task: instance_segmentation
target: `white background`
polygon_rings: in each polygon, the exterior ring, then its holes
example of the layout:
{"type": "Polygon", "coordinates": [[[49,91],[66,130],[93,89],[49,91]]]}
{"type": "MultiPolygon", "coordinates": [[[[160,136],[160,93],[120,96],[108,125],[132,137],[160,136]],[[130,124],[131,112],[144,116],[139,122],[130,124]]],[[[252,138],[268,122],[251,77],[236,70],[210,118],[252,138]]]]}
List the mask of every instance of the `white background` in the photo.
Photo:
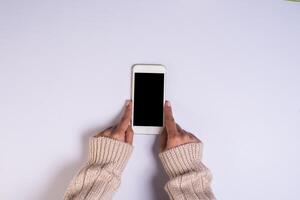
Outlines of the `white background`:
{"type": "MultiPolygon", "coordinates": [[[[0,199],[11,200],[51,200],[60,199],[73,175],[86,162],[87,138],[96,131],[111,125],[118,117],[126,99],[130,97],[130,66],[135,63],[159,63],[168,67],[167,98],[171,100],[177,121],[186,129],[196,134],[205,143],[204,162],[214,173],[213,188],[217,197],[224,200],[237,200],[270,199],[274,200],[299,199],[300,169],[300,15],[300,4],[287,1],[256,0],[246,1],[231,0],[227,1],[180,1],[176,0],[156,1],[81,1],[77,0],[27,1],[10,1],[0,0],[0,149],[0,199]]],[[[138,136],[134,138],[134,152],[123,175],[122,184],[114,199],[154,200],[167,198],[162,188],[166,181],[157,158],[157,144],[154,136],[138,136]]]]}

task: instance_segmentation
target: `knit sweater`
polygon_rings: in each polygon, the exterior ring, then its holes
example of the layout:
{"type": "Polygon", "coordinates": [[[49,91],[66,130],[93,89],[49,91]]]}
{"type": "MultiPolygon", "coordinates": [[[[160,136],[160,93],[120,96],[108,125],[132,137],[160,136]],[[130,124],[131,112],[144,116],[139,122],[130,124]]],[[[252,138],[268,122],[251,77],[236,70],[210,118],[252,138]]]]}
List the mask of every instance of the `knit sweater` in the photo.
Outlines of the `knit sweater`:
{"type": "MultiPolygon", "coordinates": [[[[64,200],[111,200],[114,192],[117,190],[120,185],[121,179],[121,174],[131,154],[133,148],[131,145],[108,138],[104,137],[92,137],[89,141],[89,152],[88,163],[78,173],[71,182],[64,196],[64,200]]],[[[176,147],[161,153],[159,155],[164,168],[170,179],[166,184],[165,189],[171,200],[214,200],[215,198],[210,187],[211,181],[211,174],[208,168],[201,163],[202,153],[202,143],[191,143],[176,147]]]]}

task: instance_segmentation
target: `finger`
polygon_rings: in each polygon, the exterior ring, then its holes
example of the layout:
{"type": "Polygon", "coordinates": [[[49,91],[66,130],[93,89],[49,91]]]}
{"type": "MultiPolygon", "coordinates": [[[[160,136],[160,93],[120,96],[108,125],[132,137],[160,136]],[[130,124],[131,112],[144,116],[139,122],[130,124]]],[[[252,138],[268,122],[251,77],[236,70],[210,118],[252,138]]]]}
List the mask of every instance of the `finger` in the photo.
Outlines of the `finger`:
{"type": "Polygon", "coordinates": [[[201,142],[195,135],[191,133],[184,130],[183,130],[185,134],[187,134],[190,138],[192,140],[195,142],[201,142]]]}
{"type": "Polygon", "coordinates": [[[165,127],[160,135],[160,152],[164,151],[166,147],[167,141],[167,136],[166,129],[165,127]]]}
{"type": "Polygon", "coordinates": [[[125,133],[129,125],[131,120],[132,110],[132,104],[131,100],[127,100],[126,103],[126,105],[124,113],[122,118],[117,127],[117,131],[123,133],[125,133]]]}
{"type": "Polygon", "coordinates": [[[134,133],[132,129],[131,125],[129,125],[126,131],[125,136],[125,142],[131,145],[133,144],[133,137],[134,133]]]}
{"type": "Polygon", "coordinates": [[[164,108],[164,121],[166,129],[168,136],[172,135],[177,133],[176,123],[175,122],[172,111],[171,105],[169,101],[166,101],[164,108]]]}
{"type": "Polygon", "coordinates": [[[180,125],[176,123],[176,127],[178,132],[182,134],[184,134],[184,129],[181,128],[180,125]]]}
{"type": "Polygon", "coordinates": [[[107,137],[111,136],[112,131],[113,127],[110,127],[101,132],[94,136],[97,137],[101,137],[102,136],[107,137]]]}
{"type": "Polygon", "coordinates": [[[188,132],[193,138],[196,142],[201,142],[200,138],[199,140],[198,137],[197,137],[193,134],[188,132]]]}

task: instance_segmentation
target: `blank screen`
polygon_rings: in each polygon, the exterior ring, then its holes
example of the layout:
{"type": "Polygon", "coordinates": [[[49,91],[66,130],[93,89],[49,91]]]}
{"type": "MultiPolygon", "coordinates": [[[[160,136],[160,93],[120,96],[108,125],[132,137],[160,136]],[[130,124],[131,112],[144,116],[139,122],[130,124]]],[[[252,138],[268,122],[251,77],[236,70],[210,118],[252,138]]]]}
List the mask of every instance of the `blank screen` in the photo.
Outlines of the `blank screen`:
{"type": "Polygon", "coordinates": [[[133,126],[163,126],[163,122],[164,88],[164,74],[158,73],[134,73],[134,103],[133,126]]]}

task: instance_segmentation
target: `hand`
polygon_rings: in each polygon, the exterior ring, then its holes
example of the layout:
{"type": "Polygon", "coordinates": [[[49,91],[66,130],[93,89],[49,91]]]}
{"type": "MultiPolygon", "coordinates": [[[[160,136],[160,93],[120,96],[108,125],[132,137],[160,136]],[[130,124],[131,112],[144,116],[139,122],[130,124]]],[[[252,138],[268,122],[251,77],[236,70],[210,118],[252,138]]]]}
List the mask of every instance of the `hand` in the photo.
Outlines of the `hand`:
{"type": "Polygon", "coordinates": [[[133,131],[131,127],[132,106],[132,104],[131,100],[127,100],[126,103],[125,110],[123,116],[120,121],[116,126],[112,127],[109,128],[97,134],[95,137],[107,137],[113,139],[130,144],[131,145],[132,145],[133,139],[133,131]]]}
{"type": "Polygon", "coordinates": [[[170,149],[184,144],[201,142],[197,137],[181,128],[175,121],[173,116],[172,111],[171,105],[169,101],[166,101],[164,108],[164,126],[165,126],[161,135],[160,142],[160,148],[161,152],[165,151],[170,149]]]}

